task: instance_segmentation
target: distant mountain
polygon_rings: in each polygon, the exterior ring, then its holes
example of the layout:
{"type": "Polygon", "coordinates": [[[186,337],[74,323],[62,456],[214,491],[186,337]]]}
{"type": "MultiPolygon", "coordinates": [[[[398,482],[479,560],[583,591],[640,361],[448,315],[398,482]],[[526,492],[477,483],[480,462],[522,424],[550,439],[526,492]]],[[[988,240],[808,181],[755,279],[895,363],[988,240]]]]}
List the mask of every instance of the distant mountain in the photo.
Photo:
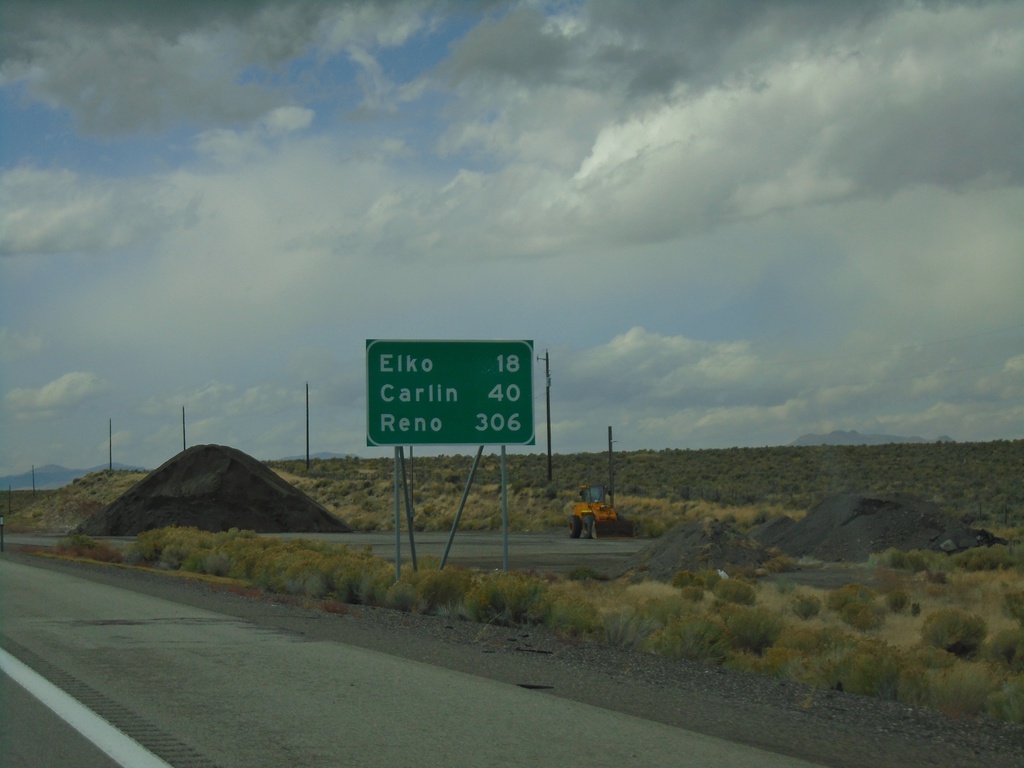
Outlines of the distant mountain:
{"type": "MultiPolygon", "coordinates": [[[[59,465],[49,464],[35,468],[34,475],[34,487],[38,490],[45,490],[58,488],[68,484],[77,478],[94,472],[107,470],[111,465],[105,464],[86,469],[70,469],[59,465]]],[[[15,475],[0,476],[0,490],[8,488],[15,490],[31,490],[33,486],[33,475],[31,471],[15,475]]],[[[114,462],[112,466],[114,470],[137,471],[146,471],[142,467],[126,465],[114,462]]]]}
{"type": "MultiPolygon", "coordinates": [[[[357,454],[341,454],[329,452],[319,452],[310,454],[310,459],[325,459],[348,458],[357,457],[357,454]]],[[[303,461],[307,458],[304,453],[303,455],[289,456],[279,459],[282,461],[303,461]]]]}
{"type": "Polygon", "coordinates": [[[789,444],[791,446],[840,445],[880,445],[898,443],[918,443],[953,442],[951,437],[943,435],[933,440],[915,436],[901,436],[881,434],[862,434],[854,430],[848,431],[837,430],[826,434],[804,434],[789,444]]]}

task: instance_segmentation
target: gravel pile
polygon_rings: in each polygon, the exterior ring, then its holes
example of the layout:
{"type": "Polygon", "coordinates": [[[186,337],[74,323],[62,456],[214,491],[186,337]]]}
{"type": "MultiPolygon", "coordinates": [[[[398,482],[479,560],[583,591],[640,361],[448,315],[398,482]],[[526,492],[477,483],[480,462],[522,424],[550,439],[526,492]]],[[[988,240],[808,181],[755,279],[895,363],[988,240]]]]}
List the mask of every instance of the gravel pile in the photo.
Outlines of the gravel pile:
{"type": "Polygon", "coordinates": [[[745,535],[728,523],[710,518],[678,524],[639,552],[628,570],[642,575],[646,578],[669,582],[680,570],[699,571],[709,569],[720,569],[729,572],[740,569],[756,569],[773,556],[765,546],[745,535]]]}
{"type": "Polygon", "coordinates": [[[784,516],[772,519],[747,536],[728,523],[708,518],[678,525],[640,551],[631,564],[618,575],[632,573],[662,581],[670,581],[679,570],[699,571],[711,568],[727,571],[757,569],[780,551],[793,557],[807,557],[826,562],[864,563],[873,554],[892,548],[901,550],[928,549],[950,553],[1001,542],[986,531],[972,529],[930,502],[908,494],[850,494],[836,495],[818,504],[800,522],[784,516]]]}
{"type": "Polygon", "coordinates": [[[259,461],[234,448],[216,445],[197,445],[182,452],[151,473],[111,504],[79,526],[77,532],[95,536],[128,536],[167,526],[191,526],[208,531],[225,531],[234,527],[264,533],[297,532],[350,532],[351,528],[301,491],[285,481],[259,461]]]}
{"type": "Polygon", "coordinates": [[[796,522],[783,517],[773,520],[754,532],[753,537],[766,547],[776,547],[793,557],[809,557],[828,562],[864,562],[873,554],[892,548],[903,550],[920,549],[955,552],[990,542],[984,532],[973,530],[934,504],[918,497],[906,494],[863,494],[847,493],[828,498],[809,511],[804,519],[796,522]]]}

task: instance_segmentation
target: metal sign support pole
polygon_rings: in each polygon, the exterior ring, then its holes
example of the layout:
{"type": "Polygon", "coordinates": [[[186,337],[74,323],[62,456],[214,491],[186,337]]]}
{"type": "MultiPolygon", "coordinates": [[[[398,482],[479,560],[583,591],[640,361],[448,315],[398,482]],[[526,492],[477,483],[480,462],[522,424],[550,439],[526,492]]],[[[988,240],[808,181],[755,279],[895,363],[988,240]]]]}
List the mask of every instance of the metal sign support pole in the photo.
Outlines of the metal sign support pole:
{"type": "Polygon", "coordinates": [[[409,485],[407,481],[406,470],[406,466],[404,456],[404,448],[399,447],[401,458],[402,485],[404,497],[410,546],[411,559],[413,571],[417,571],[418,567],[417,560],[414,537],[414,510],[409,485]]]}
{"type": "Polygon", "coordinates": [[[469,493],[471,487],[483,452],[484,446],[480,445],[473,462],[452,527],[448,540],[439,565],[439,570],[442,570],[447,560],[469,493]]]}
{"type": "Polygon", "coordinates": [[[509,572],[508,535],[509,522],[508,518],[507,477],[506,445],[501,445],[501,498],[502,522],[503,572],[509,572]]]}
{"type": "Polygon", "coordinates": [[[400,499],[399,472],[400,458],[402,449],[401,446],[395,446],[394,451],[394,520],[395,542],[395,579],[397,583],[401,577],[401,542],[400,519],[400,499]]]}

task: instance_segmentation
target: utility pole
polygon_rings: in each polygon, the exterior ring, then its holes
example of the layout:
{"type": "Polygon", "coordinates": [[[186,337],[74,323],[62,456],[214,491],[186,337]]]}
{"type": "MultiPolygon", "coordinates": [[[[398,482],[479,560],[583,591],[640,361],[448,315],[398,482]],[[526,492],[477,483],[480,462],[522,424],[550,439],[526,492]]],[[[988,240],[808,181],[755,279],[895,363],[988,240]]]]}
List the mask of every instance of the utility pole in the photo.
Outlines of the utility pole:
{"type": "Polygon", "coordinates": [[[306,465],[307,477],[310,470],[310,433],[309,410],[309,386],[307,380],[306,385],[306,465]]]}
{"type": "Polygon", "coordinates": [[[549,484],[552,480],[552,448],[551,425],[550,400],[551,378],[549,364],[549,353],[546,349],[543,358],[538,355],[537,360],[543,359],[545,362],[545,372],[546,422],[547,454],[547,477],[549,484]]]}
{"type": "Polygon", "coordinates": [[[614,479],[613,456],[613,449],[612,426],[608,426],[608,448],[609,486],[608,490],[609,504],[610,506],[614,507],[614,479]]]}
{"type": "Polygon", "coordinates": [[[112,472],[112,418],[108,420],[108,470],[112,472]]]}
{"type": "Polygon", "coordinates": [[[186,407],[182,406],[182,451],[184,452],[186,449],[186,442],[185,419],[185,408],[186,407]]]}

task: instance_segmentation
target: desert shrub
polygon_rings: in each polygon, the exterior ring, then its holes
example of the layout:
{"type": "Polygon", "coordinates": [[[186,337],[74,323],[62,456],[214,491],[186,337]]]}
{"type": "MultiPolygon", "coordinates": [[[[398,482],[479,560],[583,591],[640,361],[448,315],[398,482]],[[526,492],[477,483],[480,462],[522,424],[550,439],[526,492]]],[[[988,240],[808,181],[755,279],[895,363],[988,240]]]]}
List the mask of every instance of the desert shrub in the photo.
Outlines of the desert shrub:
{"type": "Polygon", "coordinates": [[[796,570],[796,562],[791,556],[784,554],[777,554],[764,562],[762,567],[769,573],[779,573],[790,572],[796,570]]]}
{"type": "Polygon", "coordinates": [[[544,620],[547,594],[546,584],[542,580],[519,573],[497,573],[483,576],[466,597],[466,606],[470,617],[475,621],[510,626],[517,626],[539,623],[544,620]]]}
{"type": "Polygon", "coordinates": [[[870,631],[879,629],[884,623],[885,619],[884,610],[872,602],[862,602],[854,601],[843,606],[839,613],[840,619],[849,626],[861,631],[870,631]]]}
{"type": "Polygon", "coordinates": [[[999,690],[992,693],[989,697],[987,704],[987,711],[992,717],[1013,723],[1024,723],[1024,675],[1020,675],[1012,679],[1005,681],[999,690]]]}
{"type": "Polygon", "coordinates": [[[560,635],[570,637],[582,637],[597,636],[602,630],[602,621],[598,610],[590,603],[559,596],[550,601],[547,612],[546,625],[553,631],[560,635]]]}
{"type": "Polygon", "coordinates": [[[734,579],[722,579],[714,585],[712,590],[713,594],[722,601],[739,605],[753,605],[756,599],[756,594],[754,588],[745,582],[734,579]]]}
{"type": "Polygon", "coordinates": [[[729,643],[726,629],[720,624],[706,617],[677,618],[664,628],[652,634],[645,646],[648,650],[668,656],[680,658],[692,661],[720,663],[729,656],[729,643]]]}
{"type": "Polygon", "coordinates": [[[992,674],[985,665],[959,662],[952,667],[941,670],[933,670],[926,674],[930,706],[951,717],[973,717],[984,711],[991,695],[1000,688],[999,682],[992,674]]]}
{"type": "Polygon", "coordinates": [[[692,586],[685,586],[680,589],[680,597],[686,601],[696,603],[702,602],[704,598],[704,588],[694,585],[692,586]]]}
{"type": "Polygon", "coordinates": [[[313,568],[296,569],[294,576],[289,576],[285,581],[285,592],[294,595],[299,595],[315,599],[321,599],[327,596],[331,591],[326,574],[313,568]]]}
{"type": "Polygon", "coordinates": [[[1024,590],[1017,592],[1012,592],[1004,594],[1003,599],[1003,609],[1005,613],[1022,627],[1024,627],[1024,590]]]}
{"type": "Polygon", "coordinates": [[[605,639],[608,644],[620,648],[637,648],[654,632],[658,629],[659,625],[655,620],[634,611],[627,610],[623,612],[606,614],[603,618],[603,624],[605,639]]]}
{"type": "Polygon", "coordinates": [[[567,578],[572,581],[596,580],[603,581],[607,581],[609,577],[588,566],[577,566],[568,572],[567,578]]]}
{"type": "Polygon", "coordinates": [[[795,649],[773,645],[765,650],[762,656],[742,654],[742,660],[737,663],[737,658],[733,656],[728,665],[733,668],[748,668],[751,672],[792,679],[800,679],[805,660],[802,654],[795,649]]]}
{"type": "Polygon", "coordinates": [[[879,554],[872,556],[871,561],[874,565],[899,570],[905,570],[917,573],[926,571],[936,565],[939,557],[945,557],[945,555],[925,550],[914,550],[906,551],[890,548],[879,554]]]}
{"type": "Polygon", "coordinates": [[[899,702],[917,707],[931,707],[931,680],[935,673],[950,669],[957,663],[957,657],[943,650],[926,645],[920,644],[909,648],[901,648],[900,652],[903,658],[903,664],[899,686],[899,702]]]}
{"type": "Polygon", "coordinates": [[[885,599],[886,605],[891,612],[896,613],[901,613],[907,606],[909,602],[909,595],[904,589],[893,589],[885,594],[885,599]]]}
{"type": "Polygon", "coordinates": [[[997,544],[989,547],[975,547],[953,555],[951,560],[955,566],[967,571],[986,571],[1001,570],[1024,567],[1024,555],[1015,553],[1006,545],[997,544]]]}
{"type": "Polygon", "coordinates": [[[832,672],[833,678],[832,687],[836,687],[841,683],[844,690],[853,693],[872,696],[889,700],[898,700],[905,661],[899,651],[881,642],[874,642],[869,644],[859,644],[849,649],[840,656],[832,672]]]}
{"type": "Polygon", "coordinates": [[[653,620],[660,626],[664,626],[674,619],[680,617],[693,615],[697,610],[692,599],[688,599],[681,593],[668,597],[656,597],[645,600],[640,604],[639,609],[644,615],[653,620]]]}
{"type": "Polygon", "coordinates": [[[387,591],[384,600],[384,605],[389,608],[405,612],[412,612],[419,606],[419,594],[415,585],[402,581],[398,581],[390,586],[387,591]]]}
{"type": "Polygon", "coordinates": [[[442,570],[419,570],[419,577],[415,583],[424,611],[430,613],[441,611],[450,611],[463,604],[467,593],[472,589],[473,575],[465,569],[449,566],[442,570]]]}
{"type": "Polygon", "coordinates": [[[823,653],[831,648],[840,647],[845,643],[853,644],[852,638],[836,629],[830,628],[810,628],[803,626],[785,626],[776,644],[777,646],[789,648],[807,655],[815,655],[823,653]]]}
{"type": "Polygon", "coordinates": [[[852,583],[828,592],[826,596],[826,605],[830,610],[840,613],[848,604],[857,602],[864,603],[873,601],[876,593],[869,588],[859,583],[852,583]]]}
{"type": "Polygon", "coordinates": [[[984,647],[982,654],[983,658],[990,662],[1006,666],[1009,670],[1015,673],[1024,672],[1024,628],[1015,628],[1001,631],[995,634],[984,647]]]}
{"type": "Polygon", "coordinates": [[[57,552],[64,553],[75,550],[87,550],[96,548],[100,543],[88,535],[78,533],[58,541],[54,548],[57,552]]]}
{"type": "Polygon", "coordinates": [[[688,570],[679,570],[672,579],[672,585],[679,588],[691,586],[697,586],[703,588],[705,584],[703,577],[688,570]]]}
{"type": "Polygon", "coordinates": [[[333,596],[342,603],[355,604],[359,603],[359,591],[362,579],[362,570],[355,563],[340,563],[335,565],[330,577],[333,596]]]}
{"type": "Polygon", "coordinates": [[[800,619],[807,620],[818,615],[821,609],[821,600],[816,596],[812,594],[804,592],[797,592],[792,598],[790,604],[792,610],[800,619]]]}
{"type": "Polygon", "coordinates": [[[169,570],[180,570],[182,566],[188,559],[192,551],[191,547],[183,542],[172,542],[164,546],[155,565],[158,568],[169,570]]]}
{"type": "Polygon", "coordinates": [[[922,637],[927,644],[947,651],[959,657],[967,657],[975,654],[987,635],[987,627],[985,621],[979,616],[967,613],[957,608],[943,608],[930,614],[925,620],[922,629],[922,637]]]}
{"type": "Polygon", "coordinates": [[[53,549],[63,557],[84,558],[102,562],[122,562],[123,557],[120,551],[108,543],[95,540],[85,534],[75,534],[59,541],[53,549]]]}
{"type": "Polygon", "coordinates": [[[356,599],[359,604],[370,606],[386,606],[388,594],[393,583],[393,575],[383,570],[363,570],[359,572],[355,592],[356,599]]]}
{"type": "Polygon", "coordinates": [[[705,589],[713,590],[716,584],[723,580],[721,573],[715,569],[707,569],[699,573],[698,576],[703,582],[705,589]]]}
{"type": "Polygon", "coordinates": [[[733,647],[759,656],[777,641],[784,627],[782,619],[775,613],[763,608],[737,610],[729,613],[724,619],[733,647]]]}
{"type": "Polygon", "coordinates": [[[126,558],[134,563],[139,563],[154,562],[159,555],[160,545],[159,536],[163,529],[157,529],[140,533],[126,551],[126,558]]]}
{"type": "Polygon", "coordinates": [[[796,584],[791,580],[787,578],[780,578],[774,581],[776,590],[780,595],[785,595],[793,593],[796,589],[796,584]]]}
{"type": "Polygon", "coordinates": [[[140,553],[141,560],[157,564],[156,566],[171,569],[178,569],[191,554],[200,549],[209,549],[214,535],[193,527],[170,526],[141,533],[132,548],[140,553]]]}
{"type": "Polygon", "coordinates": [[[647,538],[660,538],[675,524],[671,521],[667,521],[658,519],[644,518],[646,519],[633,519],[637,526],[637,537],[641,536],[647,538]]]}

